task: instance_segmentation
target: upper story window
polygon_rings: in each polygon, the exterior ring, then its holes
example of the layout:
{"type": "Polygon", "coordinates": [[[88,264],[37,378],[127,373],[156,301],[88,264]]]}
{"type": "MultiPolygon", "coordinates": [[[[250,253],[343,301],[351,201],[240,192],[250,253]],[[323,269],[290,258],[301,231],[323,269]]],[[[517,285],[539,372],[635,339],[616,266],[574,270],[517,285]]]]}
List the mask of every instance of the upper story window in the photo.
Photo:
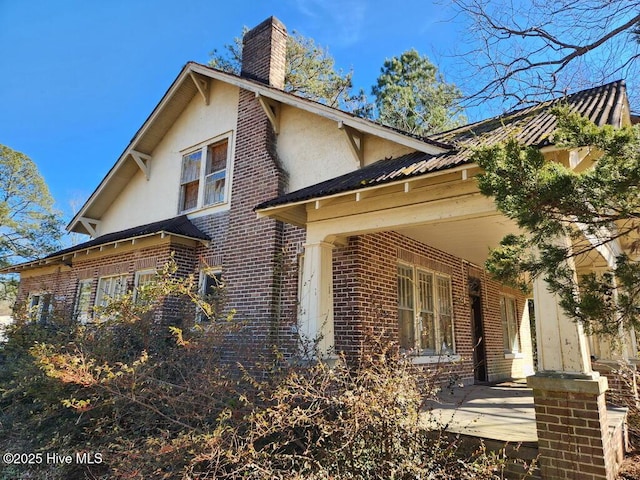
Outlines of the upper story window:
{"type": "Polygon", "coordinates": [[[183,212],[214,205],[224,203],[227,196],[227,174],[229,154],[229,138],[207,144],[182,156],[182,160],[180,202],[179,211],[183,212]]]}

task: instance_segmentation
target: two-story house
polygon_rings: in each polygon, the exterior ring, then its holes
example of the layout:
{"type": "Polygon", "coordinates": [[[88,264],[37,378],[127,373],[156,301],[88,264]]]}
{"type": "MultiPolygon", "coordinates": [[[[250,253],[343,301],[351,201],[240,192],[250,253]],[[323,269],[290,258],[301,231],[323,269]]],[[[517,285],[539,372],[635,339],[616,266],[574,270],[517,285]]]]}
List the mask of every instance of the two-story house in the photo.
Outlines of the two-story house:
{"type": "MultiPolygon", "coordinates": [[[[471,148],[516,135],[524,144],[539,147],[549,160],[562,162],[577,169],[586,168],[594,159],[590,150],[565,151],[549,141],[556,124],[548,102],[423,139],[284,92],[287,32],[283,24],[272,17],[245,34],[241,74],[237,76],[195,63],[187,63],[103,180],[67,227],[70,232],[88,234],[92,239],[43,258],[4,269],[20,274],[19,300],[45,318],[53,304],[85,322],[91,319],[93,307],[146,281],[173,256],[181,274],[197,274],[204,289],[220,278],[225,281],[227,305],[246,326],[243,337],[251,356],[267,355],[275,345],[291,356],[300,350],[300,340],[316,340],[322,357],[342,352],[355,356],[368,333],[385,333],[419,364],[446,364],[468,384],[534,375],[530,322],[531,300],[491,279],[482,267],[489,248],[518,227],[498,212],[492,200],[481,195],[474,179],[481,169],[470,161],[471,148]]],[[[543,404],[550,393],[581,398],[600,413],[601,432],[607,430],[601,407],[607,381],[591,370],[590,347],[607,357],[606,348],[590,342],[579,326],[567,319],[541,280],[534,284],[538,347],[538,373],[531,379],[537,404],[543,404]]],[[[624,82],[616,82],[568,96],[562,100],[598,124],[624,125],[631,121],[624,82]]],[[[546,434],[540,421],[537,430],[551,452],[564,450],[566,442],[546,434]]],[[[612,260],[605,252],[583,268],[597,268],[612,260]]],[[[635,351],[635,337],[625,336],[627,358],[635,351]]],[[[178,313],[167,304],[162,318],[170,323],[178,313]]]]}

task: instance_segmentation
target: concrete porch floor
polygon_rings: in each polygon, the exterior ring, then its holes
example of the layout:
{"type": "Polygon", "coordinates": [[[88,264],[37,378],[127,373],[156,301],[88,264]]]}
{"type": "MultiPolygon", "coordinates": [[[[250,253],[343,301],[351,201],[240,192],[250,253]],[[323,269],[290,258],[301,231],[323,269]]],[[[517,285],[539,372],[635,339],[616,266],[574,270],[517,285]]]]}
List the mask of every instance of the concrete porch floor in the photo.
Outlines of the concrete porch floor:
{"type": "MultiPolygon", "coordinates": [[[[491,385],[470,385],[443,390],[439,395],[439,401],[430,402],[431,412],[425,415],[425,420],[437,427],[444,427],[448,432],[504,442],[516,443],[537,447],[537,436],[533,395],[531,389],[527,388],[525,379],[491,385]]],[[[609,428],[616,428],[625,420],[626,409],[609,406],[608,410],[609,428]]]]}
{"type": "Polygon", "coordinates": [[[531,389],[527,388],[525,379],[488,386],[484,385],[470,385],[443,390],[439,395],[439,401],[430,402],[431,412],[425,418],[435,426],[444,427],[450,432],[488,439],[521,443],[537,443],[534,403],[531,389]]]}

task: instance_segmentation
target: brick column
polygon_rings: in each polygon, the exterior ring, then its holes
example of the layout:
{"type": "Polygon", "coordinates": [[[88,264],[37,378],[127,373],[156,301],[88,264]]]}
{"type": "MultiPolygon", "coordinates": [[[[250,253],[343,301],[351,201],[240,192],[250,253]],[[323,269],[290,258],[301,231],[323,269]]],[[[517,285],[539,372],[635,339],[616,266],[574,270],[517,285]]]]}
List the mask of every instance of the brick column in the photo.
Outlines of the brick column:
{"type": "Polygon", "coordinates": [[[543,480],[564,480],[568,479],[591,480],[614,480],[616,476],[616,452],[611,446],[611,440],[609,436],[605,395],[608,380],[604,377],[597,378],[552,376],[548,374],[541,374],[528,378],[529,386],[533,388],[538,436],[540,472],[543,480]]]}
{"type": "MultiPolygon", "coordinates": [[[[589,345],[582,325],[571,318],[563,311],[557,295],[550,292],[545,281],[539,277],[534,280],[534,293],[539,370],[536,375],[528,377],[528,385],[533,389],[539,445],[539,463],[543,480],[577,479],[582,480],[614,480],[616,471],[616,449],[612,447],[605,398],[608,387],[607,379],[592,371],[589,345]]],[[[563,246],[570,246],[569,238],[559,238],[558,243],[563,246]]]]}

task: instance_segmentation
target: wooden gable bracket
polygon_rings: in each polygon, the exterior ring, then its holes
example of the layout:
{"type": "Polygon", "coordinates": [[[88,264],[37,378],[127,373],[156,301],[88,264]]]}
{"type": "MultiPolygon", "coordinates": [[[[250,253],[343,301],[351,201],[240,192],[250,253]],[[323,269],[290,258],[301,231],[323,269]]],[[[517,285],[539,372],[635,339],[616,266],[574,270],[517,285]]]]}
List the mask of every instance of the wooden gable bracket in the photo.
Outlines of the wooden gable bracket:
{"type": "Polygon", "coordinates": [[[80,222],[85,228],[93,239],[97,236],[97,228],[100,224],[100,220],[93,219],[86,217],[80,217],[79,220],[80,222]]]}
{"type": "Polygon", "coordinates": [[[204,101],[205,105],[209,105],[209,82],[201,76],[196,74],[193,72],[189,72],[189,74],[204,101]]]}
{"type": "Polygon", "coordinates": [[[569,152],[569,165],[572,170],[579,166],[582,162],[591,152],[591,148],[580,147],[582,148],[572,149],[569,152]]]}
{"type": "Polygon", "coordinates": [[[345,132],[346,137],[351,150],[354,155],[358,160],[361,167],[363,166],[364,162],[364,138],[363,133],[353,128],[346,125],[340,120],[338,123],[338,128],[345,132]]]}
{"type": "Polygon", "coordinates": [[[255,96],[268,118],[270,122],[275,133],[279,134],[280,103],[273,100],[265,97],[256,92],[255,96]]]}
{"type": "Polygon", "coordinates": [[[145,174],[146,180],[149,180],[150,173],[149,170],[149,161],[151,160],[151,156],[131,149],[130,154],[142,172],[145,174]]]}

